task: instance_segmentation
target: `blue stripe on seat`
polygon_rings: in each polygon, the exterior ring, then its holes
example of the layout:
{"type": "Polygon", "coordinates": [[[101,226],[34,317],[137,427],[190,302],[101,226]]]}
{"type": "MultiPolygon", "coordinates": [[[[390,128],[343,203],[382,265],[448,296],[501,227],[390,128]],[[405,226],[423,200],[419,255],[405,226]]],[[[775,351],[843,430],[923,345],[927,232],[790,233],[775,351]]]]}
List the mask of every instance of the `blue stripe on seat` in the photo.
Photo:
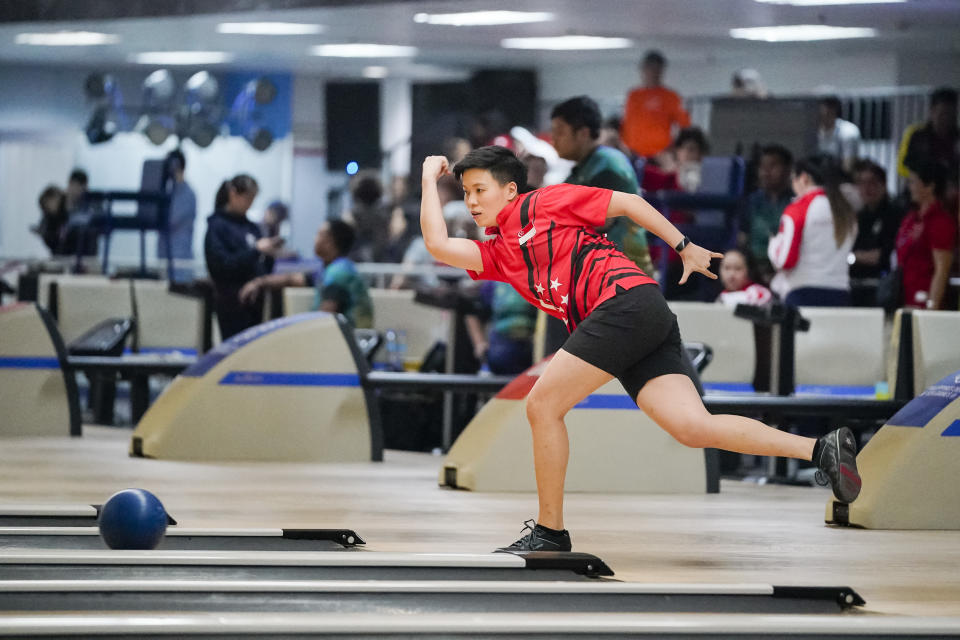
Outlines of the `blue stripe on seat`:
{"type": "Polygon", "coordinates": [[[0,368],[13,369],[59,369],[60,365],[59,360],[55,357],[20,357],[0,356],[0,368]]]}
{"type": "Polygon", "coordinates": [[[224,385],[257,386],[341,387],[360,387],[360,376],[355,373],[322,373],[288,372],[230,371],[220,380],[219,384],[224,385]]]}

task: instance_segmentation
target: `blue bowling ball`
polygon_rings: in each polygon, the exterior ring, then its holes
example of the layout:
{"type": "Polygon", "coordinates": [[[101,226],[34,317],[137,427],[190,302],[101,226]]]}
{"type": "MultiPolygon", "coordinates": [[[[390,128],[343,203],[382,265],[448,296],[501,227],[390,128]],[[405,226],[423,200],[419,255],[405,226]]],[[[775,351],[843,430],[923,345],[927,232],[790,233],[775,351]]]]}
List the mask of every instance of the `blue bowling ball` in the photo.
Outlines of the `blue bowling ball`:
{"type": "Polygon", "coordinates": [[[125,489],[112,495],[102,506],[98,519],[99,532],[104,541],[111,549],[134,550],[147,550],[156,548],[162,540],[167,528],[168,516],[160,500],[150,492],[142,489],[125,489]]]}

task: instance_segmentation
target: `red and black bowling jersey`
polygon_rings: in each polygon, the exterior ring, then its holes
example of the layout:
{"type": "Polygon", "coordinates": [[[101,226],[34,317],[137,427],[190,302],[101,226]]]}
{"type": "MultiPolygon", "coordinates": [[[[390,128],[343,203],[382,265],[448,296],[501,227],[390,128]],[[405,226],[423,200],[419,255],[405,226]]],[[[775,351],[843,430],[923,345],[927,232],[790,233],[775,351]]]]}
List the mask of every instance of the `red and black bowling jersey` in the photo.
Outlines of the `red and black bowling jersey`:
{"type": "Polygon", "coordinates": [[[483,261],[483,272],[467,271],[472,278],[501,281],[511,284],[525,299],[550,314],[563,320],[571,332],[597,306],[614,295],[618,286],[626,289],[655,282],[621,252],[614,243],[593,229],[605,223],[612,190],[574,185],[559,184],[520,195],[497,215],[497,227],[488,228],[486,233],[495,237],[486,242],[477,242],[483,261]]]}

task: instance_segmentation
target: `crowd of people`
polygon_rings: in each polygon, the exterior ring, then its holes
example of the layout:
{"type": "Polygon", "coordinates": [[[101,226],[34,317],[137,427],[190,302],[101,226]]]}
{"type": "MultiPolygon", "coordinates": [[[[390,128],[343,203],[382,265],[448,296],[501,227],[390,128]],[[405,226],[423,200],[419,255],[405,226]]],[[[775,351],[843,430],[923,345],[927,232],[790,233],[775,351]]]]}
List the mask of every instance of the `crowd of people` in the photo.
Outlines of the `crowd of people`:
{"type": "MultiPolygon", "coordinates": [[[[719,269],[722,290],[711,288],[706,294],[724,304],[765,304],[776,298],[793,305],[852,305],[936,309],[957,308],[948,281],[956,261],[960,159],[956,90],[941,87],[931,94],[928,118],[904,131],[897,166],[886,168],[862,156],[861,133],[855,122],[842,118],[844,104],[833,95],[820,99],[816,154],[798,158],[775,139],[757,149],[747,164],[751,189],[739,200],[733,236],[718,236],[712,249],[726,252],[719,269]],[[906,180],[902,193],[888,193],[888,168],[906,180]]],[[[385,185],[378,171],[366,170],[351,178],[348,208],[331,213],[315,238],[315,252],[324,267],[318,272],[273,272],[276,259],[290,256],[279,231],[289,212],[282,202],[271,202],[258,225],[246,216],[259,192],[255,178],[241,174],[223,182],[207,222],[203,253],[214,288],[221,335],[226,338],[263,320],[263,291],[284,286],[314,286],[317,290],[315,308],[343,312],[359,326],[372,326],[372,308],[364,279],[357,273],[356,262],[390,262],[411,265],[434,264],[416,225],[417,197],[404,176],[385,185]]],[[[452,166],[476,145],[495,143],[508,146],[527,166],[527,190],[562,182],[656,197],[669,192],[701,193],[701,166],[711,147],[706,133],[692,124],[681,97],[663,83],[668,62],[660,52],[650,51],[640,60],[641,85],[627,94],[623,113],[604,117],[597,103],[585,94],[562,101],[550,111],[549,133],[533,134],[521,128],[484,132],[484,141],[473,134],[447,141],[443,151],[452,166]]],[[[535,310],[506,285],[489,282],[473,291],[474,309],[466,315],[476,357],[498,373],[515,373],[531,365],[535,310]]],[[[41,219],[35,229],[54,255],[95,254],[97,237],[84,231],[84,221],[91,213],[86,174],[77,169],[65,190],[50,185],[40,196],[41,219]]],[[[626,217],[618,217],[598,229],[647,274],[657,278],[667,299],[690,299],[690,285],[678,285],[683,266],[673,250],[649,239],[646,231],[626,217]]],[[[170,201],[169,235],[160,237],[157,253],[192,261],[197,200],[186,180],[186,159],[177,149],[163,161],[170,201]]],[[[448,175],[437,186],[450,236],[484,239],[465,206],[460,182],[448,175]]],[[[763,100],[768,94],[757,71],[741,68],[732,79],[733,95],[763,100]]],[[[412,271],[392,279],[392,288],[438,286],[438,278],[412,271]]],[[[670,208],[662,213],[679,228],[698,225],[698,209],[670,208]]],[[[555,350],[566,336],[566,328],[556,320],[547,324],[546,352],[555,350]]],[[[189,276],[177,269],[177,279],[189,276]]]]}

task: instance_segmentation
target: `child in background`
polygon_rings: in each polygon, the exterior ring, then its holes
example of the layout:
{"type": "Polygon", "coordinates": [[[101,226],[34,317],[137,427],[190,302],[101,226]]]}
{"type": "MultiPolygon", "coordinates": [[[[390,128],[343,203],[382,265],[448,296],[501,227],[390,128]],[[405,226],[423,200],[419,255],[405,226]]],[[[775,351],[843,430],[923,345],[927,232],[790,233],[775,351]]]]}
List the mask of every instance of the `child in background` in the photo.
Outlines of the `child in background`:
{"type": "Polygon", "coordinates": [[[772,299],[772,292],[761,284],[756,284],[753,280],[750,260],[744,252],[738,249],[731,249],[726,252],[721,262],[719,274],[724,289],[716,300],[729,308],[734,308],[739,304],[745,304],[757,306],[768,304],[772,299]]]}

